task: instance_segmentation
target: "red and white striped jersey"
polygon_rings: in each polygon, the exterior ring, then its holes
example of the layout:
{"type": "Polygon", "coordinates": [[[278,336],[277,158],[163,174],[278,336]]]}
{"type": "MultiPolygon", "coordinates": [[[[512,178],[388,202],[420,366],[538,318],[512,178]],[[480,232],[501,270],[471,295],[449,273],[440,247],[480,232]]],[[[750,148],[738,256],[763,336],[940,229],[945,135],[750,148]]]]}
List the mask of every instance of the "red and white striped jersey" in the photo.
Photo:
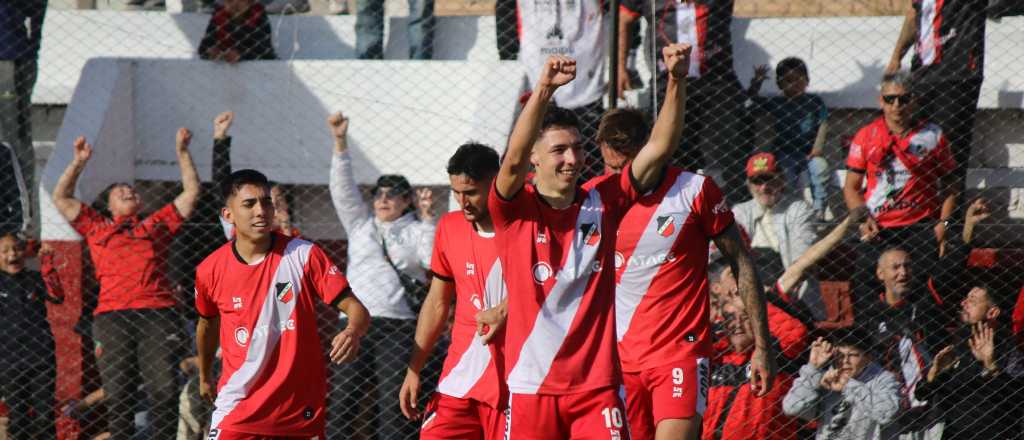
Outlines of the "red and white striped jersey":
{"type": "Polygon", "coordinates": [[[707,269],[709,241],[734,223],[734,218],[720,191],[711,178],[670,167],[660,187],[631,207],[623,219],[619,228],[615,257],[617,279],[616,300],[616,320],[620,354],[624,371],[631,372],[661,366],[694,357],[708,357],[712,356],[710,335],[707,269]]]}
{"type": "Polygon", "coordinates": [[[237,253],[232,240],[206,258],[197,268],[195,302],[198,313],[205,317],[219,317],[221,349],[223,367],[210,429],[224,429],[236,432],[271,436],[320,435],[325,427],[326,363],[318,334],[314,298],[333,305],[348,288],[347,279],[318,246],[305,241],[274,233],[271,252],[259,262],[247,265],[237,253]]]}
{"type": "Polygon", "coordinates": [[[489,200],[490,213],[495,225],[499,254],[509,291],[505,354],[509,388],[512,393],[561,395],[620,385],[621,375],[614,334],[614,250],[615,236],[622,213],[640,197],[630,180],[628,167],[621,175],[601,176],[578,188],[574,202],[564,209],[553,209],[529,183],[508,201],[492,190],[489,200]]]}
{"type": "Polygon", "coordinates": [[[504,368],[502,355],[503,335],[496,335],[491,344],[484,345],[476,330],[475,316],[477,312],[496,306],[504,299],[507,293],[493,233],[488,234],[479,231],[458,212],[451,212],[442,217],[438,224],[432,257],[431,270],[435,277],[454,284],[456,297],[454,321],[451,332],[451,342],[438,385],[438,392],[452,397],[477,400],[497,409],[504,400],[505,390],[503,375],[504,368]]]}

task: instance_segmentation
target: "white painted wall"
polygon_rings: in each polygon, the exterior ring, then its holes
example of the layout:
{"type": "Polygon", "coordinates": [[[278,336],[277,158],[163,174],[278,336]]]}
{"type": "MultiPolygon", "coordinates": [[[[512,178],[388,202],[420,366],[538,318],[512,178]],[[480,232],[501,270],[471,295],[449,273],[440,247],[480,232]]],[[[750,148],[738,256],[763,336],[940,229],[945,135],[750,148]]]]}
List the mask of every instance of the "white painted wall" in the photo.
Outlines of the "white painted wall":
{"type": "MultiPolygon", "coordinates": [[[[876,86],[899,31],[902,17],[853,17],[849,18],[784,18],[738,19],[734,21],[735,66],[743,82],[747,82],[756,64],[773,64],[788,56],[798,56],[807,61],[812,76],[811,91],[822,95],[831,108],[873,108],[876,86]]],[[[33,97],[36,103],[67,104],[86,60],[96,57],[161,58],[193,59],[208,20],[204,14],[168,14],[160,12],[136,12],[51,10],[47,14],[41,53],[40,78],[33,97]]],[[[349,59],[354,57],[354,16],[272,16],[275,44],[281,59],[306,60],[349,59]]],[[[999,23],[989,22],[987,39],[986,80],[979,105],[983,108],[1020,108],[1024,103],[1024,33],[1024,17],[1009,17],[999,23]]],[[[494,16],[479,17],[439,17],[435,59],[481,61],[496,60],[494,16]]],[[[386,58],[402,60],[407,52],[404,17],[389,17],[388,26],[396,32],[388,32],[386,58]]],[[[774,93],[774,84],[769,80],[763,92],[774,93]]]]}

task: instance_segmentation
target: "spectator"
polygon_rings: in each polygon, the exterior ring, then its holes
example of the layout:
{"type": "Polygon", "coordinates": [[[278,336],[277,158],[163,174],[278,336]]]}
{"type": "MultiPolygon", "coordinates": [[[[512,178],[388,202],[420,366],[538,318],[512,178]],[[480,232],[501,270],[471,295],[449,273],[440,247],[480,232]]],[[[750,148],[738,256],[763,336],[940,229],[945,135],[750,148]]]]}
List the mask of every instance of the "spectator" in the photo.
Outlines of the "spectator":
{"type": "MultiPolygon", "coordinates": [[[[1021,361],[1023,353],[1018,350],[1009,334],[1010,330],[1005,324],[1005,311],[1009,310],[1008,303],[1000,291],[985,285],[977,285],[972,288],[961,302],[961,306],[959,320],[961,325],[957,335],[960,342],[970,340],[972,329],[980,323],[995,331],[998,338],[996,345],[995,361],[1002,370],[1012,376],[1019,377],[1023,374],[1021,361]]],[[[966,358],[966,351],[962,350],[958,353],[962,358],[966,358]]],[[[958,348],[965,348],[961,344],[958,348]]]]}
{"type": "Polygon", "coordinates": [[[912,0],[906,12],[902,28],[885,72],[892,75],[900,70],[902,59],[912,45],[916,46],[911,65],[911,71],[915,80],[914,93],[920,97],[921,108],[927,118],[941,127],[949,142],[955,164],[950,176],[959,187],[963,185],[970,156],[975,118],[983,77],[985,58],[986,13],[997,17],[1002,11],[986,10],[988,5],[999,2],[979,0],[912,0]]]}
{"type": "Polygon", "coordinates": [[[799,177],[804,177],[810,186],[816,221],[824,221],[827,205],[829,177],[828,165],[822,154],[828,129],[828,110],[824,102],[818,95],[806,93],[809,77],[806,64],[800,58],[790,57],[783,60],[776,65],[776,83],[783,96],[762,99],[756,97],[762,83],[766,77],[768,67],[764,65],[757,67],[748,92],[759,107],[774,117],[774,137],[770,145],[771,151],[779,160],[780,166],[786,177],[788,188],[800,195],[799,177]]]}
{"type": "MultiPolygon", "coordinates": [[[[782,400],[791,385],[796,368],[792,366],[806,348],[807,328],[797,319],[772,304],[767,305],[769,331],[779,367],[773,388],[765,396],[755,397],[746,378],[746,371],[754,347],[753,330],[743,304],[736,296],[731,296],[722,307],[729,343],[729,349],[715,358],[712,364],[711,385],[708,396],[708,408],[703,419],[702,439],[790,439],[794,437],[797,426],[796,421],[782,413],[782,400]]],[[[726,266],[723,271],[723,277],[731,277],[731,270],[726,266]]]]}
{"type": "MultiPolygon", "coordinates": [[[[385,0],[356,0],[356,54],[359,59],[382,59],[384,46],[385,0]]],[[[436,23],[434,15],[434,0],[408,0],[409,18],[407,35],[409,50],[409,58],[416,60],[431,60],[433,53],[433,41],[436,23]]]]}
{"type": "Polygon", "coordinates": [[[885,425],[891,422],[899,409],[899,383],[893,375],[874,362],[871,350],[870,335],[858,329],[839,330],[834,343],[820,337],[812,344],[808,363],[800,368],[799,375],[783,401],[783,410],[785,414],[819,422],[815,438],[819,440],[846,439],[878,439],[885,438],[882,431],[885,425]]]}
{"type": "Polygon", "coordinates": [[[271,26],[263,5],[252,0],[225,0],[223,5],[214,10],[198,50],[200,58],[215,61],[223,61],[234,64],[241,61],[278,59],[273,47],[271,26]]]}
{"type": "Polygon", "coordinates": [[[965,301],[963,321],[964,327],[970,329],[970,336],[965,343],[943,348],[936,356],[927,374],[927,381],[916,386],[915,395],[916,399],[932,402],[940,408],[945,420],[943,439],[970,439],[1021,438],[1021,422],[1024,418],[1024,407],[1021,403],[1024,392],[1024,381],[1007,373],[1000,360],[1012,346],[1009,340],[1001,339],[999,328],[994,322],[999,313],[997,309],[986,308],[984,303],[992,301],[991,290],[984,288],[975,288],[965,301]],[[973,324],[967,323],[976,319],[981,320],[973,324]]]}
{"type": "Polygon", "coordinates": [[[499,60],[514,60],[518,58],[519,48],[519,42],[517,38],[518,25],[518,21],[516,0],[495,0],[495,25],[497,50],[499,55],[499,60]]]}
{"type": "Polygon", "coordinates": [[[41,272],[25,269],[25,242],[10,232],[0,235],[0,334],[4,335],[0,343],[0,395],[9,410],[7,431],[12,439],[33,438],[56,438],[54,415],[56,372],[55,343],[47,316],[46,302],[60,305],[63,301],[63,294],[58,283],[54,288],[48,287],[41,272]]]}
{"type": "MultiPolygon", "coordinates": [[[[743,158],[750,153],[750,136],[748,114],[744,106],[746,96],[736,76],[733,66],[732,41],[731,30],[734,0],[622,0],[619,26],[618,89],[620,96],[632,86],[627,68],[627,52],[632,33],[632,25],[641,17],[647,17],[653,6],[657,16],[654,23],[647,22],[646,42],[654,41],[658,54],[665,45],[675,42],[691,44],[694,52],[690,60],[686,110],[687,122],[680,145],[673,157],[673,165],[692,171],[705,167],[722,169],[723,175],[720,181],[728,201],[734,205],[745,199],[743,188],[743,158]],[[714,155],[713,163],[705,163],[703,152],[714,155]]],[[[656,100],[653,108],[658,108],[664,101],[664,92],[667,76],[664,64],[657,61],[657,75],[651,78],[651,89],[656,100]]],[[[648,65],[654,65],[655,60],[649,60],[648,65]]]]}
{"type": "MultiPolygon", "coordinates": [[[[813,244],[817,237],[814,228],[814,210],[801,199],[785,191],[786,183],[776,157],[771,153],[756,153],[748,159],[746,168],[747,186],[752,199],[736,205],[733,209],[737,223],[750,235],[752,247],[759,260],[776,259],[780,261],[783,268],[788,267],[813,244]]],[[[794,292],[794,297],[808,309],[816,321],[825,321],[827,315],[817,280],[812,277],[807,277],[794,292]]],[[[780,276],[776,273],[770,277],[780,276]]]]}
{"type": "MultiPolygon", "coordinates": [[[[0,188],[4,188],[0,192],[0,234],[15,233],[22,233],[28,226],[30,221],[29,192],[22,174],[16,151],[6,142],[0,142],[0,188]]],[[[7,118],[3,115],[0,119],[7,118]]]]}
{"type": "MultiPolygon", "coordinates": [[[[931,273],[955,206],[957,194],[947,176],[956,166],[943,131],[939,126],[914,117],[915,99],[908,74],[902,72],[882,78],[880,101],[882,115],[858,131],[852,141],[847,162],[847,172],[843,191],[848,210],[867,205],[870,215],[860,227],[862,245],[859,250],[857,267],[864,270],[873,266],[882,250],[892,246],[899,246],[911,252],[921,274],[931,273]],[[866,187],[862,188],[866,176],[866,187]]],[[[876,285],[868,281],[854,284],[855,309],[860,310],[865,302],[870,302],[876,285]]],[[[856,277],[861,280],[873,279],[866,272],[856,277]]]]}
{"type": "Polygon", "coordinates": [[[104,387],[110,400],[111,430],[115,438],[131,438],[133,427],[132,399],[137,371],[148,396],[154,438],[173,438],[175,431],[177,390],[173,370],[178,361],[184,338],[183,327],[169,281],[166,277],[164,264],[170,242],[184,220],[192,214],[200,191],[200,183],[188,148],[192,133],[183,128],[178,130],[175,147],[182,176],[183,190],[175,199],[151,215],[144,217],[139,215],[142,206],[140,196],[130,184],[114,183],[97,198],[101,209],[90,207],[73,197],[76,182],[92,154],[92,148],[82,136],[74,141],[74,156],[53,190],[53,204],[75,230],[86,239],[100,286],[98,304],[94,312],[93,333],[100,354],[97,360],[104,387]]]}
{"type": "MultiPolygon", "coordinates": [[[[0,0],[0,142],[6,142],[13,150],[25,188],[34,188],[34,177],[35,159],[32,141],[31,118],[31,96],[37,75],[37,64],[47,0],[0,0]]],[[[32,215],[35,198],[29,190],[19,195],[25,200],[18,217],[24,218],[26,225],[32,215]]],[[[3,192],[11,191],[18,186],[7,186],[5,181],[3,192]]],[[[0,194],[0,199],[5,201],[15,195],[0,194]]],[[[0,209],[8,209],[11,205],[4,204],[0,209]]],[[[1,214],[10,215],[15,213],[2,212],[1,214]]],[[[7,151],[0,151],[6,157],[7,151]]],[[[4,174],[10,168],[4,167],[4,174]]]]}
{"type": "MultiPolygon", "coordinates": [[[[376,431],[380,439],[411,438],[416,435],[416,425],[406,420],[401,413],[398,398],[405,375],[405,359],[398,353],[405,353],[414,342],[417,311],[413,304],[423,298],[413,298],[415,285],[426,281],[426,269],[430,263],[435,230],[432,195],[428,188],[417,192],[419,221],[412,212],[414,198],[409,182],[401,175],[385,175],[380,177],[372,191],[372,211],[356,184],[347,142],[348,119],[338,112],[328,118],[328,125],[334,141],[329,189],[336,212],[348,236],[348,272],[353,291],[367,307],[372,317],[371,329],[363,341],[363,348],[354,362],[336,370],[338,380],[334,382],[331,398],[331,412],[336,422],[333,435],[345,438],[354,435],[352,425],[356,418],[353,412],[364,392],[367,383],[375,383],[376,431]]],[[[432,386],[424,386],[422,396],[429,396],[432,386]]],[[[429,368],[422,376],[430,377],[429,368]]]]}
{"type": "Polygon", "coordinates": [[[603,99],[607,89],[605,25],[601,3],[597,0],[555,0],[543,2],[519,0],[517,6],[519,21],[519,59],[527,74],[530,89],[534,90],[540,79],[539,75],[542,67],[550,55],[561,55],[572,56],[577,62],[578,79],[558,89],[554,96],[554,104],[572,112],[580,122],[581,136],[587,161],[591,166],[585,168],[581,178],[586,179],[602,173],[596,141],[597,130],[603,111],[603,99]]]}

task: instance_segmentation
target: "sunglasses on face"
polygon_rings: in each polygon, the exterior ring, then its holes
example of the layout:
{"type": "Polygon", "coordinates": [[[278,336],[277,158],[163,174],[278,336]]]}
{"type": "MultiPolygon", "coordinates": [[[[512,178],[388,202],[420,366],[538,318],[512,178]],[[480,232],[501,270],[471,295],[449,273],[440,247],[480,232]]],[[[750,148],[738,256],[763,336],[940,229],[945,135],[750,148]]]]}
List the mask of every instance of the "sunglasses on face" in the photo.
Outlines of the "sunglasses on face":
{"type": "Polygon", "coordinates": [[[386,199],[395,199],[399,198],[404,197],[408,194],[408,191],[394,189],[388,188],[379,188],[373,193],[373,197],[375,200],[386,199]]]}
{"type": "Polygon", "coordinates": [[[754,185],[763,185],[771,183],[775,180],[775,176],[771,175],[766,175],[758,175],[748,178],[749,182],[754,185]]]}
{"type": "Polygon", "coordinates": [[[901,105],[905,105],[911,102],[914,97],[914,95],[910,93],[904,93],[906,94],[883,95],[882,97],[883,101],[887,104],[892,104],[897,101],[901,105]]]}

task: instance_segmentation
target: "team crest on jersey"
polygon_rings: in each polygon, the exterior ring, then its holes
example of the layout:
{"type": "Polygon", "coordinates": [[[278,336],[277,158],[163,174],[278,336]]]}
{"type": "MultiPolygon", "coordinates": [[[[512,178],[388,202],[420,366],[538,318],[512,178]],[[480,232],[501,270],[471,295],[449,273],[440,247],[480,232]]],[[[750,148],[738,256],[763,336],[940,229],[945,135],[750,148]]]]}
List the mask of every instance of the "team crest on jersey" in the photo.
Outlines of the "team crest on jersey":
{"type": "Polygon", "coordinates": [[[600,228],[598,224],[594,223],[585,223],[580,225],[580,232],[583,238],[583,241],[586,245],[593,246],[597,245],[600,241],[601,235],[599,230],[600,228]]]}
{"type": "Polygon", "coordinates": [[[247,328],[243,327],[237,327],[234,332],[234,336],[236,343],[240,346],[245,346],[249,339],[249,332],[247,328]]]}
{"type": "Polygon", "coordinates": [[[287,282],[281,283],[276,283],[276,296],[279,301],[283,303],[288,303],[292,299],[293,295],[293,286],[291,282],[287,282]]]}
{"type": "Polygon", "coordinates": [[[551,267],[548,263],[544,262],[538,262],[533,266],[532,271],[533,276],[535,280],[538,284],[542,284],[546,281],[553,275],[553,271],[551,267]]]}
{"type": "Polygon", "coordinates": [[[657,230],[658,234],[664,237],[670,237],[674,233],[676,226],[674,220],[672,216],[661,216],[657,218],[657,230]]]}

